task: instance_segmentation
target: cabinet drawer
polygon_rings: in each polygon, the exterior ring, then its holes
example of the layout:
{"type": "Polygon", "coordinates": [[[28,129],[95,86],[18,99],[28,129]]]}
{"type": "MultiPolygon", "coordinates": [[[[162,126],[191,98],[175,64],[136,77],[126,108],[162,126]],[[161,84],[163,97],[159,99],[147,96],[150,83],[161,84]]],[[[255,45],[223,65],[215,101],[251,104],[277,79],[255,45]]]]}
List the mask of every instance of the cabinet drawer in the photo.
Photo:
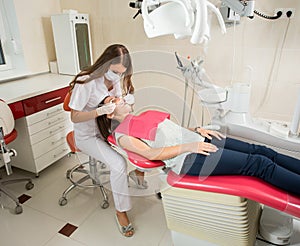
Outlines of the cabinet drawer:
{"type": "Polygon", "coordinates": [[[56,148],[35,159],[36,167],[37,172],[39,172],[53,163],[63,157],[70,152],[69,148],[66,142],[56,148]]]}
{"type": "Polygon", "coordinates": [[[53,126],[63,126],[68,119],[68,115],[64,114],[58,114],[48,119],[37,123],[28,127],[29,136],[30,135],[32,135],[47,129],[53,126]]]}
{"type": "Polygon", "coordinates": [[[26,116],[39,112],[45,109],[50,108],[58,104],[61,104],[64,100],[65,96],[69,90],[69,86],[64,88],[53,91],[37,96],[23,100],[23,105],[24,111],[26,116]]]}
{"type": "Polygon", "coordinates": [[[69,115],[70,117],[70,113],[63,110],[63,108],[62,104],[60,104],[53,107],[39,112],[26,117],[27,125],[28,127],[38,122],[49,119],[49,118],[61,113],[64,113],[69,115]]]}
{"type": "Polygon", "coordinates": [[[68,129],[61,130],[63,131],[58,132],[54,135],[41,141],[36,144],[32,145],[32,150],[34,158],[35,159],[44,154],[48,152],[65,143],[66,141],[66,136],[68,132],[68,129]]]}
{"type": "Polygon", "coordinates": [[[67,133],[72,130],[72,126],[67,121],[63,121],[58,124],[52,126],[42,131],[32,135],[28,137],[30,137],[31,144],[35,144],[54,135],[59,132],[64,131],[67,133]]]}

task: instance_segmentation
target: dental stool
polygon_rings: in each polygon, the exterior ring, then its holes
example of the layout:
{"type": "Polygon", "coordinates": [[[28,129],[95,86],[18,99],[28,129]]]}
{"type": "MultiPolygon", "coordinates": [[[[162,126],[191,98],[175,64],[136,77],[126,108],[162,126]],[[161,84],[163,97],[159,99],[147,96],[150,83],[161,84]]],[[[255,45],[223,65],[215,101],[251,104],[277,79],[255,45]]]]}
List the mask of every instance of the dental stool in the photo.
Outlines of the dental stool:
{"type": "MultiPolygon", "coordinates": [[[[68,170],[67,169],[66,178],[69,179],[72,184],[63,192],[62,196],[59,200],[59,206],[64,206],[68,203],[67,197],[68,193],[77,187],[84,188],[90,188],[99,187],[102,195],[103,199],[101,206],[104,210],[109,207],[108,197],[105,189],[103,185],[107,182],[101,182],[100,177],[103,175],[109,175],[110,171],[101,171],[97,168],[99,163],[100,169],[105,169],[106,165],[89,156],[87,161],[83,163],[80,163],[68,170]],[[86,174],[84,176],[78,179],[75,179],[76,173],[86,174]],[[89,170],[85,169],[85,165],[89,167],[89,170]],[[93,184],[88,184],[89,179],[93,184]]],[[[73,154],[81,152],[75,145],[74,135],[74,131],[72,131],[67,134],[66,139],[70,149],[73,154]]],[[[65,111],[71,111],[68,105],[70,100],[70,93],[68,93],[65,98],[63,106],[65,111]]]]}
{"type": "MultiPolygon", "coordinates": [[[[8,144],[15,140],[17,136],[17,132],[14,128],[14,120],[13,115],[8,105],[4,101],[0,100],[0,167],[5,166],[6,171],[7,175],[12,175],[11,159],[9,158],[16,156],[17,152],[13,149],[9,149],[7,145],[8,144]]],[[[17,179],[12,179],[0,181],[0,191],[6,195],[10,198],[16,203],[15,212],[17,214],[23,213],[23,209],[17,197],[9,191],[6,187],[6,185],[15,183],[24,182],[28,182],[25,186],[26,190],[31,190],[34,186],[31,178],[15,178],[17,179]]]]}

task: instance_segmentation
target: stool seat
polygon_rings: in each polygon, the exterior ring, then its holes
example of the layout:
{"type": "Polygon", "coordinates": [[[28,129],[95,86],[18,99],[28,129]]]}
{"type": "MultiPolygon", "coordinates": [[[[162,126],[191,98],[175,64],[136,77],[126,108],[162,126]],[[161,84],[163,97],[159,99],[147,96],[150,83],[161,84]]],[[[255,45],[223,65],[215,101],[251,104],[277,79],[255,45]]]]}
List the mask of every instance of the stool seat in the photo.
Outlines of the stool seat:
{"type": "Polygon", "coordinates": [[[14,128],[13,131],[9,134],[5,136],[4,135],[4,140],[5,144],[9,144],[10,143],[16,139],[18,134],[17,133],[17,132],[14,128]]]}

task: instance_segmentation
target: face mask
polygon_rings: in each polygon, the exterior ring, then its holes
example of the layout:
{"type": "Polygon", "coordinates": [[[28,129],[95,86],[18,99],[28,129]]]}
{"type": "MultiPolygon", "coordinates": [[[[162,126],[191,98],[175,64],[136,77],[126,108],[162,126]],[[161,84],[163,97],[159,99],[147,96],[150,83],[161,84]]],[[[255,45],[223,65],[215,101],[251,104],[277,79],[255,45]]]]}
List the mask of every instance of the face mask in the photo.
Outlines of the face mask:
{"type": "Polygon", "coordinates": [[[108,70],[104,75],[107,80],[114,82],[119,82],[121,78],[121,76],[117,74],[110,70],[108,70]]]}

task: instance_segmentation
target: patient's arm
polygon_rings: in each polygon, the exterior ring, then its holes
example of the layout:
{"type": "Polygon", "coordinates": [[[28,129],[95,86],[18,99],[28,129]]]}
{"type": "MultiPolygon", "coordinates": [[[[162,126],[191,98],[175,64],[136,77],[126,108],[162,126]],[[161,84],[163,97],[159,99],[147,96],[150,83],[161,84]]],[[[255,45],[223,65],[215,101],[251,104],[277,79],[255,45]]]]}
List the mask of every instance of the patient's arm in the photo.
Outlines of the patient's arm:
{"type": "Polygon", "coordinates": [[[199,142],[189,143],[172,146],[157,148],[152,148],[139,139],[125,135],[120,137],[118,141],[122,148],[140,155],[150,160],[164,160],[172,158],[178,155],[186,152],[190,152],[199,153],[205,155],[209,155],[209,152],[215,152],[218,148],[214,145],[209,143],[203,142],[199,142]]]}
{"type": "Polygon", "coordinates": [[[197,128],[189,128],[189,130],[193,131],[200,134],[200,135],[209,139],[212,139],[212,136],[217,138],[217,139],[221,140],[221,138],[225,138],[225,136],[219,132],[217,131],[207,129],[199,127],[195,127],[197,128]]]}

